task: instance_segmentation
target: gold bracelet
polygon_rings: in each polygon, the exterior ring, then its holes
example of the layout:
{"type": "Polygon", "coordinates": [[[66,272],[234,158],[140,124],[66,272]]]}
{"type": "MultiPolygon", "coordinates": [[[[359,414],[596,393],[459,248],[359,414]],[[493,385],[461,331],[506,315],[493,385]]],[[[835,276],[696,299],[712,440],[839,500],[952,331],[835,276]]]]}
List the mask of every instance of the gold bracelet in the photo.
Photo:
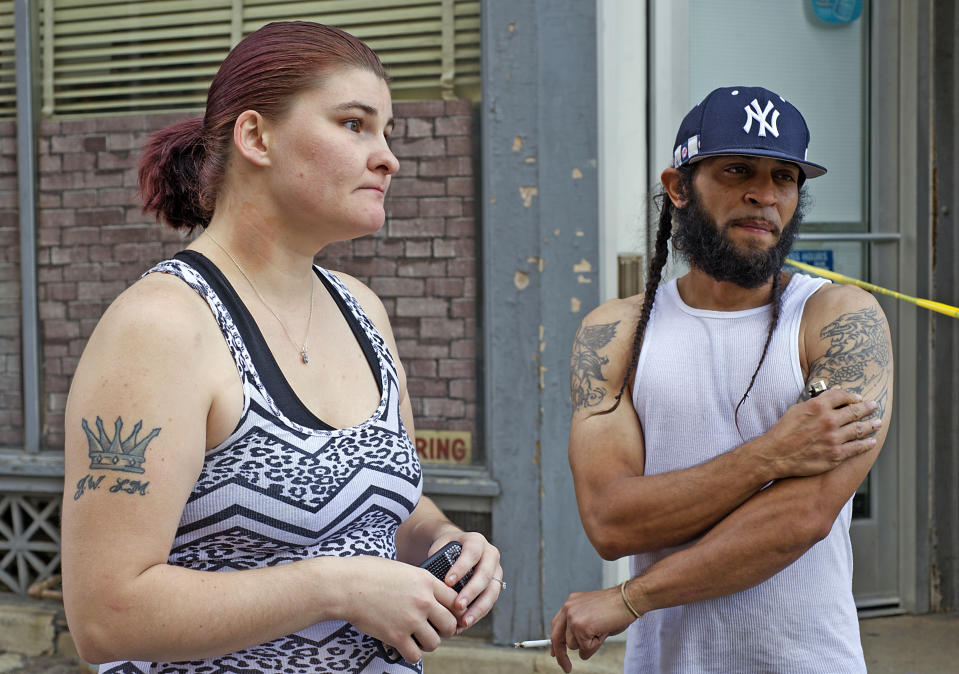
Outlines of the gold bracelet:
{"type": "Polygon", "coordinates": [[[627,583],[631,579],[626,579],[620,586],[620,591],[623,601],[629,612],[633,615],[635,619],[641,618],[643,614],[639,613],[635,609],[630,603],[627,597],[625,587],[627,583]]]}

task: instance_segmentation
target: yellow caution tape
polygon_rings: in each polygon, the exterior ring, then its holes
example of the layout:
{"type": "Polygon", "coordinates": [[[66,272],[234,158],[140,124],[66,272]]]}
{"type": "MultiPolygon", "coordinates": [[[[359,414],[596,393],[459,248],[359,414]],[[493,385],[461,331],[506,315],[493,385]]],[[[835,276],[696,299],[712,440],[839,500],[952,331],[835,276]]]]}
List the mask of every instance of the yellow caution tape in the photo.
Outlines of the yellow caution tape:
{"type": "Polygon", "coordinates": [[[855,285],[867,290],[891,296],[917,305],[924,308],[959,319],[959,308],[935,301],[913,297],[847,276],[825,269],[804,263],[787,257],[785,262],[798,268],[840,283],[855,285]]]}

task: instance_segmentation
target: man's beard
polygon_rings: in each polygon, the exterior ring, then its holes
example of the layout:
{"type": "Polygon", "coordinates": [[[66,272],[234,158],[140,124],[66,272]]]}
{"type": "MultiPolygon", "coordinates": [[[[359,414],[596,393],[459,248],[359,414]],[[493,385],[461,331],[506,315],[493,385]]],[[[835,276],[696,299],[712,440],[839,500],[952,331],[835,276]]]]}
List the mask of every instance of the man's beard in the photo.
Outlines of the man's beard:
{"type": "Polygon", "coordinates": [[[782,230],[778,241],[772,248],[764,250],[739,248],[705,211],[695,189],[691,185],[687,192],[690,196],[685,207],[675,209],[676,226],[672,239],[674,248],[687,263],[703,271],[716,280],[730,282],[747,289],[757,288],[770,280],[781,268],[791,249],[805,210],[805,192],[801,191],[794,215],[782,230]]]}

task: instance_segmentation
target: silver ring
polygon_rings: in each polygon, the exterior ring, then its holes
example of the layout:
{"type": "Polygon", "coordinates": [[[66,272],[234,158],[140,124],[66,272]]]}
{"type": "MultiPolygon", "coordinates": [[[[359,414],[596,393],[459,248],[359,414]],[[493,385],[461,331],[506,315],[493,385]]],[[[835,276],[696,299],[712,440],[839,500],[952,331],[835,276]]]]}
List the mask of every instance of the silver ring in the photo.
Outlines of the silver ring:
{"type": "Polygon", "coordinates": [[[497,582],[501,584],[501,591],[505,591],[507,587],[507,583],[503,580],[499,578],[493,577],[490,579],[497,582]]]}

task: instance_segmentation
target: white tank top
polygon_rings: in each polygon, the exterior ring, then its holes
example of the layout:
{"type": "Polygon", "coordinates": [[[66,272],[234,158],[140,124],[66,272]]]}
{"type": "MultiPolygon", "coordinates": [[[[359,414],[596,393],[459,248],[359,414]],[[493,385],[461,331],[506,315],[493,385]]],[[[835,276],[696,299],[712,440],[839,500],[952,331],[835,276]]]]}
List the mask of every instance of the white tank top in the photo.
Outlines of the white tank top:
{"type": "MultiPolygon", "coordinates": [[[[780,320],[752,390],[739,411],[739,431],[734,422],[734,411],[760,358],[770,319],[770,306],[732,312],[694,309],[683,303],[674,280],[660,286],[642,346],[632,396],[643,431],[646,448],[645,474],[658,474],[700,464],[767,431],[800,396],[804,385],[798,350],[799,329],[806,300],[827,281],[795,273],[784,290],[780,320]]],[[[787,568],[753,588],[724,597],[650,612],[629,628],[624,672],[631,674],[642,672],[831,674],[866,671],[851,586],[853,561],[849,534],[851,499],[843,508],[828,535],[787,568]]],[[[631,557],[632,574],[639,574],[679,547],[631,557]]]]}

